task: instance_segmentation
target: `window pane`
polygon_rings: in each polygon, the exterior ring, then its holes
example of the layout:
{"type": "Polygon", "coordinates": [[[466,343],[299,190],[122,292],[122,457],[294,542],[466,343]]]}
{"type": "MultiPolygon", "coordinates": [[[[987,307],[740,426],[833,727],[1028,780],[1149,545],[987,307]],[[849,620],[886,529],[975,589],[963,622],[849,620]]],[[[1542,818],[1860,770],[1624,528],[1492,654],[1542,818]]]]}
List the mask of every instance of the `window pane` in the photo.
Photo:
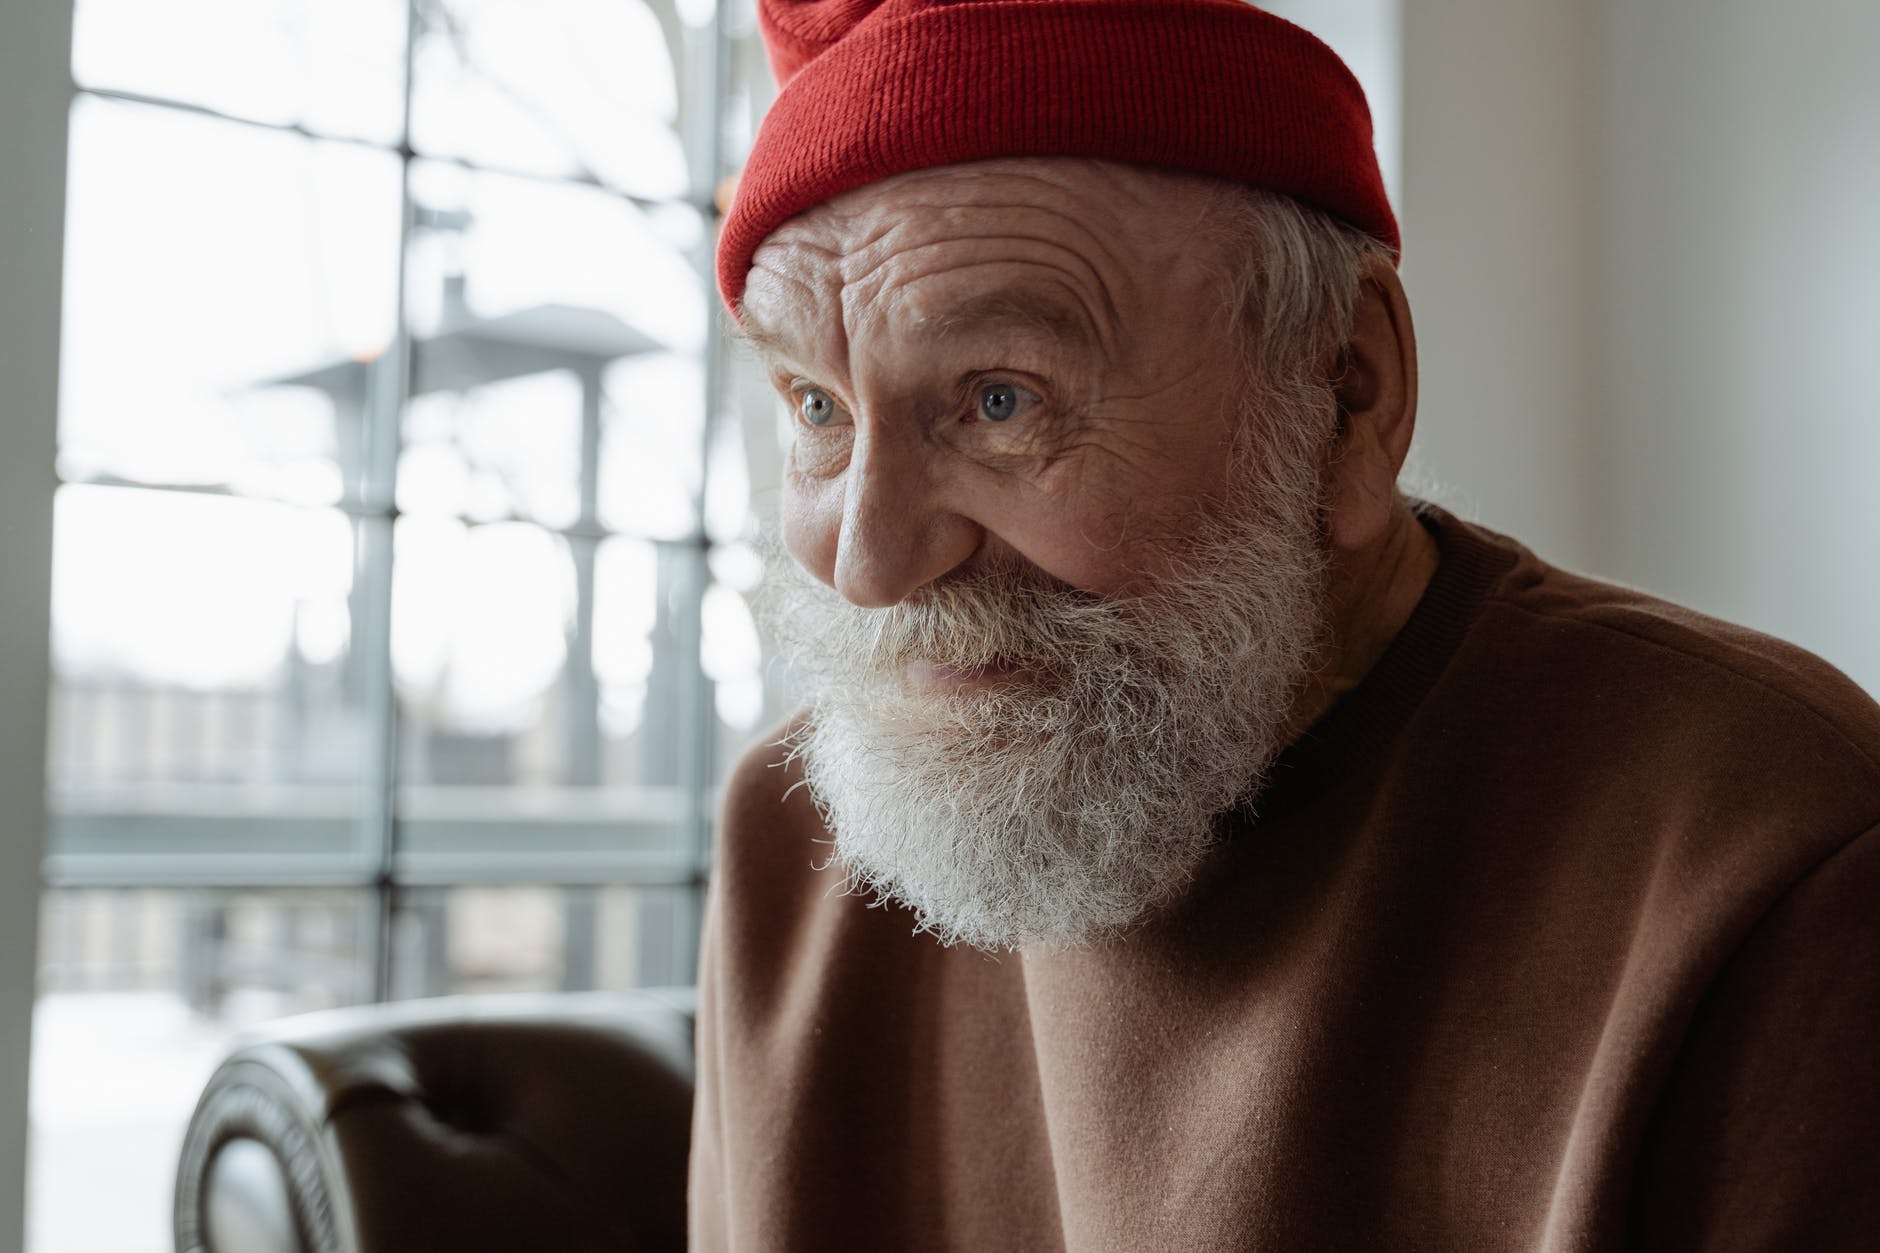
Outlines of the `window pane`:
{"type": "Polygon", "coordinates": [[[311,503],[334,503],[358,473],[371,360],[390,340],[395,307],[399,177],[396,157],[348,145],[324,144],[162,110],[80,98],[73,107],[62,373],[60,470],[67,479],[98,477],[211,486],[311,503]]]}
{"type": "Polygon", "coordinates": [[[442,0],[419,7],[423,17],[414,56],[413,145],[426,154],[462,157],[481,164],[565,176],[587,176],[631,194],[648,198],[677,198],[685,193],[689,174],[680,137],[680,71],[687,34],[670,3],[650,5],[639,0],[541,0],[524,6],[509,0],[442,0]]]}
{"type": "Polygon", "coordinates": [[[685,981],[677,966],[686,903],[676,889],[617,886],[561,887],[505,885],[412,890],[402,895],[394,954],[394,986],[399,996],[427,996],[464,993],[524,993],[628,989],[644,986],[669,986],[685,981]]]}
{"type": "Polygon", "coordinates": [[[399,459],[397,498],[407,513],[456,516],[475,521],[530,520],[555,528],[572,528],[580,518],[580,463],[585,381],[570,371],[551,369],[478,385],[415,396],[406,409],[403,426],[404,446],[399,459]]]}
{"type": "Polygon", "coordinates": [[[405,5],[391,0],[77,0],[74,19],[74,76],[81,85],[127,91],[201,105],[232,115],[281,124],[300,124],[314,131],[396,143],[401,123],[405,5]]]}
{"type": "Polygon", "coordinates": [[[706,534],[719,543],[747,542],[776,522],[779,482],[787,452],[793,437],[794,418],[774,390],[768,377],[749,352],[734,340],[730,347],[725,384],[726,404],[711,433],[708,451],[708,481],[703,505],[706,534]]]}
{"type": "Polygon", "coordinates": [[[53,604],[54,681],[48,756],[54,854],[163,860],[182,855],[322,854],[343,858],[355,845],[370,738],[367,674],[353,642],[365,609],[355,572],[356,524],[338,511],[189,493],[76,485],[62,488],[56,499],[53,604]]]}
{"type": "Polygon", "coordinates": [[[762,373],[749,358],[734,353],[727,381],[727,415],[713,427],[704,513],[707,533],[716,542],[709,556],[713,585],[705,600],[701,659],[713,685],[716,722],[716,779],[723,779],[759,733],[775,728],[797,705],[788,667],[771,664],[773,651],[758,631],[751,605],[765,575],[759,535],[775,527],[777,486],[790,436],[790,421],[762,373]]]}
{"type": "Polygon", "coordinates": [[[394,655],[401,703],[401,872],[422,880],[510,877],[561,867],[581,878],[673,873],[682,820],[680,702],[695,698],[680,681],[685,595],[683,552],[637,540],[569,539],[523,523],[471,526],[449,518],[406,517],[399,522],[395,573],[394,655]]]}
{"type": "MultiPolygon", "coordinates": [[[[413,241],[410,303],[415,333],[421,336],[441,334],[470,321],[503,345],[531,346],[566,355],[560,366],[590,357],[603,363],[653,350],[695,351],[704,341],[707,306],[704,280],[692,257],[703,243],[704,225],[696,212],[677,205],[645,209],[609,193],[587,187],[467,171],[438,162],[417,162],[412,172],[420,228],[413,241]]],[[[498,351],[486,344],[476,344],[488,356],[498,351]]]]}
{"type": "Polygon", "coordinates": [[[615,538],[602,544],[598,553],[594,657],[605,782],[616,787],[676,788],[686,777],[682,756],[687,750],[691,723],[687,708],[701,699],[696,671],[688,671],[690,652],[684,642],[697,631],[698,555],[686,547],[615,538]]]}
{"type": "Polygon", "coordinates": [[[758,586],[750,570],[758,561],[749,550],[724,546],[713,553],[712,568],[735,577],[736,584],[714,583],[706,592],[702,615],[701,661],[710,683],[716,720],[714,731],[720,777],[736,762],[758,733],[776,725],[786,713],[769,672],[779,667],[768,667],[747,597],[758,586]]]}
{"type": "Polygon", "coordinates": [[[114,1253],[169,1253],[172,1247],[171,1202],[178,1148],[198,1094],[239,1031],[260,1021],[291,1013],[357,1003],[366,995],[363,937],[370,911],[360,893],[332,891],[207,892],[143,889],[121,891],[53,890],[42,896],[40,993],[34,1014],[28,1248],[40,1250],[110,1250],[114,1253]]]}
{"type": "Polygon", "coordinates": [[[456,513],[476,519],[525,517],[557,527],[604,524],[652,537],[674,538],[695,532],[702,433],[702,374],[697,364],[709,310],[703,278],[691,257],[703,249],[704,227],[696,212],[680,207],[646,211],[605,192],[421,163],[413,170],[419,229],[412,244],[409,294],[414,337],[414,399],[404,426],[409,447],[401,467],[400,502],[409,511],[456,513]]]}
{"type": "Polygon", "coordinates": [[[564,678],[575,605],[574,569],[566,540],[540,528],[515,522],[471,527],[448,517],[405,517],[397,524],[394,572],[393,655],[404,730],[400,767],[406,785],[553,786],[565,781],[567,757],[564,678]]]}
{"type": "Polygon", "coordinates": [[[624,360],[610,370],[606,382],[607,408],[599,469],[599,519],[607,528],[661,539],[678,539],[697,532],[704,425],[704,371],[698,355],[665,353],[624,360]]]}

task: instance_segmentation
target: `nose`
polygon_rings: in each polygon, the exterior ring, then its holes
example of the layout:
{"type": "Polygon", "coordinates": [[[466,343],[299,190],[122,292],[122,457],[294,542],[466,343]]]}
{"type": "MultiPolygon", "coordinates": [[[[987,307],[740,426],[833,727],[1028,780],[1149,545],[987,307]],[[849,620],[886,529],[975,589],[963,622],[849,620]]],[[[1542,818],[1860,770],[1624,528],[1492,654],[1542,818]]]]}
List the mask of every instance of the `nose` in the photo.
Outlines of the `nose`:
{"type": "Polygon", "coordinates": [[[951,507],[937,484],[932,457],[936,455],[917,431],[895,430],[880,422],[860,422],[845,478],[843,506],[833,579],[838,592],[858,607],[887,608],[963,563],[978,549],[984,535],[980,526],[951,507]]]}

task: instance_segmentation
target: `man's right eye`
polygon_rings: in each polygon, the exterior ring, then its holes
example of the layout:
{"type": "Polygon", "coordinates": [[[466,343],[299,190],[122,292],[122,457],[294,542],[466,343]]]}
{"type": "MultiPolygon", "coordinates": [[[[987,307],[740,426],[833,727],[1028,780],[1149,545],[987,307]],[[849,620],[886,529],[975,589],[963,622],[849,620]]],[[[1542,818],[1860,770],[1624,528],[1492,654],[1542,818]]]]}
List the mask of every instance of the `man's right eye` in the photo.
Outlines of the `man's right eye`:
{"type": "Polygon", "coordinates": [[[814,426],[823,426],[828,424],[840,410],[832,396],[820,389],[810,388],[801,393],[799,401],[799,413],[805,423],[814,426]]]}

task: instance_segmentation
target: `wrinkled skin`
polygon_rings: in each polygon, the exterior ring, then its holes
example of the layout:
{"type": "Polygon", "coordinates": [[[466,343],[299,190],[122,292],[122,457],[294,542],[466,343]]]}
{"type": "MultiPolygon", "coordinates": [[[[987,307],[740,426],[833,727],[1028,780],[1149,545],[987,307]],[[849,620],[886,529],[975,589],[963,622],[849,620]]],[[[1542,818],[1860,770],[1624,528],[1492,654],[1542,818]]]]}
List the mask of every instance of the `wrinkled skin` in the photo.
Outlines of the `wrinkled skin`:
{"type": "MultiPolygon", "coordinates": [[[[860,189],[787,222],[757,252],[743,302],[743,327],[798,420],[783,482],[782,539],[795,559],[857,606],[885,607],[973,562],[1017,558],[1066,583],[1105,598],[1128,594],[1153,581],[1223,487],[1242,383],[1222,315],[1222,257],[1203,229],[1211,191],[1197,179],[1109,163],[1050,157],[921,170],[860,189]]],[[[1332,562],[1329,651],[1297,714],[1302,727],[1358,680],[1407,618],[1436,564],[1434,545],[1393,489],[1415,424],[1415,349],[1407,305],[1394,269],[1378,264],[1365,275],[1352,342],[1323,368],[1340,379],[1341,435],[1327,454],[1324,531],[1332,562]]]]}

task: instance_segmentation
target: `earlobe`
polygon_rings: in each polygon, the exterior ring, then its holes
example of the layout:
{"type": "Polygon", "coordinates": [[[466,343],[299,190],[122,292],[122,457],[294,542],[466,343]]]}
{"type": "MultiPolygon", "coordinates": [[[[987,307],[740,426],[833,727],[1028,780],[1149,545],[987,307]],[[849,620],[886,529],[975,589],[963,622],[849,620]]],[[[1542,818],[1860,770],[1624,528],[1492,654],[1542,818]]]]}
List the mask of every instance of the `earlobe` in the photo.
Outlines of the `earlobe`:
{"type": "Polygon", "coordinates": [[[1327,520],[1332,542],[1349,552],[1367,546],[1388,529],[1396,499],[1395,485],[1414,432],[1417,395],[1416,347],[1408,303],[1394,267],[1384,257],[1369,258],[1362,273],[1350,338],[1339,354],[1333,385],[1339,409],[1339,430],[1326,473],[1327,520]]]}

